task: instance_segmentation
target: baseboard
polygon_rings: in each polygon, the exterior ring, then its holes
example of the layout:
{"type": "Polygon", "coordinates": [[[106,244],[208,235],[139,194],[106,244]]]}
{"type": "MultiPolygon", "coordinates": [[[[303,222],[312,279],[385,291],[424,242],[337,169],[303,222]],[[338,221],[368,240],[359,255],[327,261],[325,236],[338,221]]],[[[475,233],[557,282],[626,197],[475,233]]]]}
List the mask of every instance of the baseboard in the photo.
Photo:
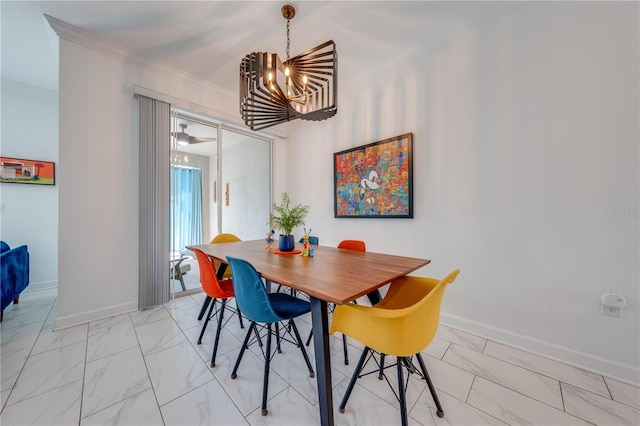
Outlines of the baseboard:
{"type": "Polygon", "coordinates": [[[47,289],[56,288],[58,287],[58,282],[54,280],[55,281],[49,281],[34,283],[29,283],[27,287],[24,291],[34,291],[47,289]]]}
{"type": "Polygon", "coordinates": [[[619,363],[565,347],[506,330],[490,326],[456,316],[442,313],[440,322],[444,325],[513,347],[547,358],[567,364],[636,386],[640,383],[640,369],[636,366],[619,363]]]}
{"type": "Polygon", "coordinates": [[[139,310],[138,309],[138,302],[134,301],[112,306],[106,308],[88,311],[66,316],[60,316],[56,319],[55,330],[58,330],[99,320],[139,310]]]}

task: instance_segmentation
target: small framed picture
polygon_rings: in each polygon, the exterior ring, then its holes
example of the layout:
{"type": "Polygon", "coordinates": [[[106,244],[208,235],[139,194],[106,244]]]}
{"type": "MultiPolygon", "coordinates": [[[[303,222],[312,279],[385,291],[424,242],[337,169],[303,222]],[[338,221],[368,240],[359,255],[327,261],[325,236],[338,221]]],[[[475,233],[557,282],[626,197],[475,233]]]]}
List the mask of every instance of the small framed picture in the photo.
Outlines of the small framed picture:
{"type": "Polygon", "coordinates": [[[24,159],[8,157],[0,157],[0,182],[9,183],[35,184],[40,185],[55,185],[55,163],[46,161],[24,159]]]}

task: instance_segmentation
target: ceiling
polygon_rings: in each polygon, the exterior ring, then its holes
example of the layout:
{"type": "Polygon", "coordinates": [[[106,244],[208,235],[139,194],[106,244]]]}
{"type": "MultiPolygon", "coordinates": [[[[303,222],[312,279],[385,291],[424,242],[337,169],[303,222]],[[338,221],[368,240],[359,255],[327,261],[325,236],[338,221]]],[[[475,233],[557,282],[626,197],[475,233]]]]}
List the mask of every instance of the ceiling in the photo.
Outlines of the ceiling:
{"type": "Polygon", "coordinates": [[[129,50],[141,58],[166,65],[235,92],[238,87],[238,68],[241,58],[252,51],[270,51],[286,57],[286,21],[279,10],[288,2],[296,7],[296,16],[291,22],[291,56],[295,55],[330,39],[337,43],[341,84],[415,53],[425,55],[445,48],[452,35],[472,25],[486,23],[527,3],[526,2],[390,1],[136,1],[47,1],[39,2],[2,0],[0,4],[1,24],[1,66],[2,78],[54,91],[58,90],[58,66],[57,37],[42,15],[46,14],[129,50]]]}

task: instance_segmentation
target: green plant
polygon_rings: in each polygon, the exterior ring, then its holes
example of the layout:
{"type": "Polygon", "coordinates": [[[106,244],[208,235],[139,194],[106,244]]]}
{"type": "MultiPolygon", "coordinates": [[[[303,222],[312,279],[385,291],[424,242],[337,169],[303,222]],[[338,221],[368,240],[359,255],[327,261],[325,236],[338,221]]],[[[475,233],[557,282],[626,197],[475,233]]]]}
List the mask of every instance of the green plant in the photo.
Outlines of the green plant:
{"type": "Polygon", "coordinates": [[[306,205],[299,204],[293,207],[290,206],[291,200],[286,192],[281,194],[281,201],[279,205],[275,203],[273,205],[273,211],[271,221],[271,225],[276,229],[282,230],[283,234],[281,235],[291,235],[292,230],[297,227],[304,225],[306,216],[308,214],[310,207],[306,205]]]}

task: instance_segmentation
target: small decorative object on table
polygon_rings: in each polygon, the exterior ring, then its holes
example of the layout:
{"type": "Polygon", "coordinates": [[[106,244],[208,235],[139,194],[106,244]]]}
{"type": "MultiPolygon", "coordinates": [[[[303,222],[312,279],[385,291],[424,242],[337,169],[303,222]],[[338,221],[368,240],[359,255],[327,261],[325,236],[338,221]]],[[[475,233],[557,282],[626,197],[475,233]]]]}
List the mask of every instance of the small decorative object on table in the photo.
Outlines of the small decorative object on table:
{"type": "Polygon", "coordinates": [[[273,245],[273,240],[274,242],[273,236],[275,232],[273,229],[268,233],[267,232],[266,237],[265,239],[268,245],[264,248],[267,249],[271,249],[273,245]]]}
{"type": "Polygon", "coordinates": [[[283,252],[290,252],[294,250],[295,246],[295,240],[292,234],[292,230],[297,227],[304,225],[304,221],[309,211],[309,206],[300,204],[290,207],[291,201],[286,192],[281,194],[281,204],[273,204],[273,212],[270,223],[276,229],[281,231],[278,248],[283,252]]]}
{"type": "Polygon", "coordinates": [[[310,246],[309,239],[309,235],[311,231],[311,227],[308,232],[307,232],[306,228],[303,228],[305,233],[304,232],[303,241],[303,247],[302,252],[299,254],[304,257],[308,257],[312,256],[310,246]]]}

